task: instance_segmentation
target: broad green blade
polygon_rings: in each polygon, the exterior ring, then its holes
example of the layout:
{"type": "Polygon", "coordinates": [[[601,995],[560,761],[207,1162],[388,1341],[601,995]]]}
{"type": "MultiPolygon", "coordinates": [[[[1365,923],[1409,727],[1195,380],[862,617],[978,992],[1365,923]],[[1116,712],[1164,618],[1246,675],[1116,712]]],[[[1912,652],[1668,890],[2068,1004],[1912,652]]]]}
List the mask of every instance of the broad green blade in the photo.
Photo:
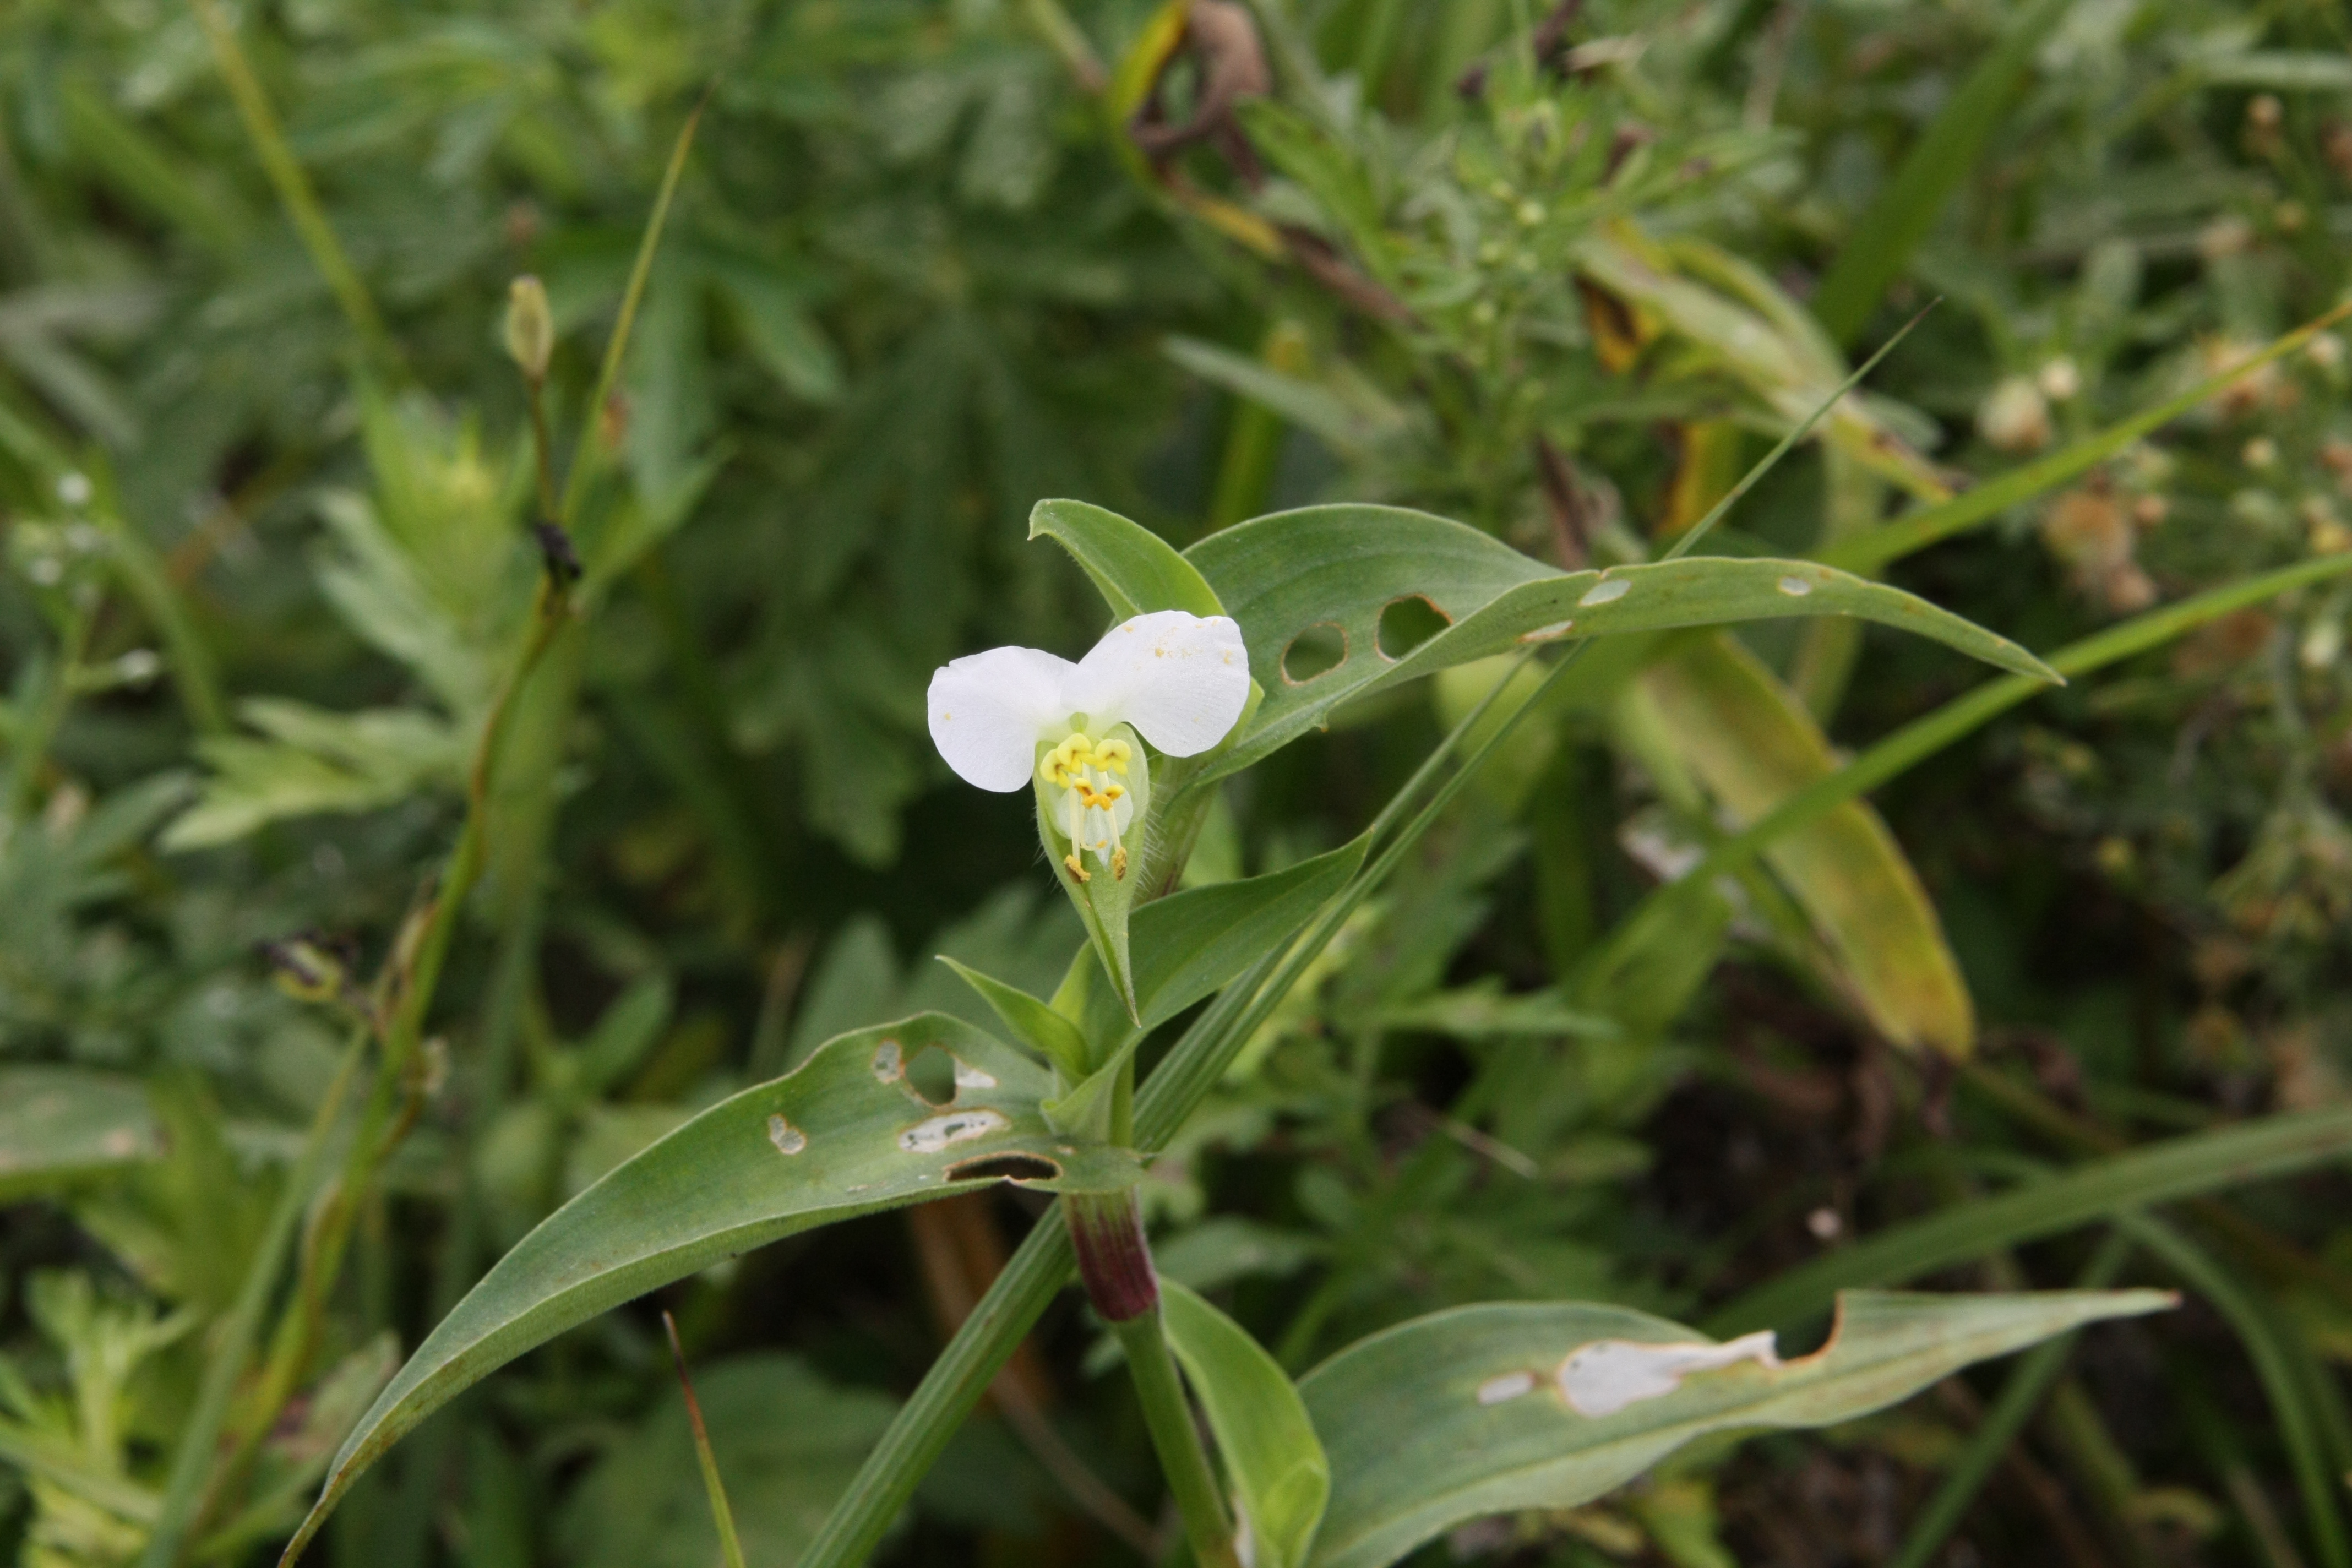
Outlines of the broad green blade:
{"type": "Polygon", "coordinates": [[[1324,1449],[1295,1385],[1277,1363],[1243,1328],[1190,1289],[1163,1278],[1161,1284],[1164,1327],[1167,1338],[1204,1411],[1254,1548],[1251,1561],[1259,1568],[1302,1568],[1329,1495],[1330,1477],[1324,1449]]]}
{"type": "Polygon", "coordinates": [[[1051,1078],[1020,1051],[951,1016],[934,1013],[835,1037],[790,1075],[733,1095],[616,1168],[541,1225],[510,1251],[435,1330],[357,1426],[335,1459],[326,1487],[289,1551],[306,1543],[362,1472],[433,1410],[498,1367],[604,1310],[732,1256],[803,1229],[1005,1179],[1048,1190],[1109,1190],[1133,1182],[1137,1164],[1124,1151],[1076,1144],[1052,1132],[1037,1110],[1051,1078]],[[908,1066],[932,1046],[954,1058],[956,1094],[941,1105],[925,1101],[908,1081],[908,1066]]]}
{"type": "Polygon", "coordinates": [[[2012,1352],[2090,1321],[2159,1310],[2174,1303],[2167,1292],[2142,1290],[1963,1296],[1857,1291],[1841,1298],[1838,1328],[1821,1352],[1780,1363],[1767,1334],[1717,1346],[1695,1331],[1630,1309],[1587,1303],[1486,1304],[1442,1311],[1381,1332],[1340,1352],[1306,1377],[1299,1388],[1329,1456],[1334,1492],[1311,1560],[1317,1568],[1381,1568],[1463,1521],[1496,1512],[1576,1507],[1633,1479],[1694,1437],[1727,1429],[1821,1426],[1885,1407],[1969,1363],[2012,1352]]]}
{"type": "Polygon", "coordinates": [[[1780,617],[1847,614],[1927,636],[2003,668],[2054,681],[2046,666],[2018,646],[1906,593],[1809,563],[1692,557],[1666,563],[1563,574],[1461,523],[1403,509],[1352,504],[1317,507],[1272,515],[1213,534],[1186,552],[1242,627],[1255,675],[1268,693],[1250,729],[1196,774],[1195,783],[1245,767],[1325,721],[1337,704],[1439,669],[1535,643],[1780,617]],[[1391,605],[1419,599],[1448,625],[1407,651],[1392,628],[1383,649],[1381,622],[1391,605]],[[1315,627],[1340,647],[1338,664],[1297,679],[1284,666],[1294,641],[1315,627]]]}
{"type": "Polygon", "coordinates": [[[0,1202],[64,1188],[82,1177],[160,1157],[163,1152],[163,1132],[142,1084],[134,1078],[66,1067],[22,1066],[0,1069],[0,1202]]]}
{"type": "MultiPolygon", "coordinates": [[[[1846,801],[1798,832],[1784,835],[1765,851],[1767,860],[1806,913],[1835,963],[1834,978],[1880,1033],[1896,1045],[1963,1057],[1975,1043],[1972,1002],[1924,887],[1882,818],[1864,801],[1846,801]]],[[[1757,820],[1797,791],[1836,772],[1839,764],[1825,738],[1799,700],[1738,642],[1720,634],[1690,639],[1645,671],[1633,689],[1633,699],[1652,705],[1660,721],[1654,727],[1739,826],[1757,820]]]]}
{"type": "Polygon", "coordinates": [[[1031,514],[1029,538],[1049,537],[1064,547],[1086,572],[1109,606],[1115,622],[1154,611],[1178,608],[1205,618],[1225,613],[1199,571],[1171,546],[1138,523],[1090,503],[1067,499],[1038,501],[1031,514]]]}

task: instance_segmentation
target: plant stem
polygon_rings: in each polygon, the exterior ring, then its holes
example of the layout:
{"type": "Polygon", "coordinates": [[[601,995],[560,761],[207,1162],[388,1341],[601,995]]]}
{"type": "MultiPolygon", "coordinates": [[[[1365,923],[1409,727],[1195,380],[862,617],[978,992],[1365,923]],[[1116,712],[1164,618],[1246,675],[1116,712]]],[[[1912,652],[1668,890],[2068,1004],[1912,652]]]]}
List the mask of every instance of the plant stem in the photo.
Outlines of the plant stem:
{"type": "Polygon", "coordinates": [[[655,205],[640,243],[592,395],[583,412],[581,431],[566,479],[560,513],[552,520],[568,528],[574,524],[592,474],[600,423],[625,356],[635,318],[649,278],[650,269],[709,96],[708,90],[691,111],[674,143],[655,205]]]}
{"type": "Polygon", "coordinates": [[[1160,1308],[1156,1300],[1148,1312],[1111,1326],[1126,1352],[1129,1367],[1156,1450],[1173,1495],[1195,1559],[1202,1568],[1240,1568],[1229,1521],[1195,1422],[1164,1337],[1160,1308]]]}
{"type": "Polygon", "coordinates": [[[1139,1205],[1132,1188],[1115,1193],[1066,1194],[1062,1205],[1083,1281],[1094,1308],[1109,1324],[1123,1348],[1150,1436],[1198,1563],[1204,1568],[1239,1568],[1231,1523],[1165,1338],[1158,1287],[1139,1205]]]}

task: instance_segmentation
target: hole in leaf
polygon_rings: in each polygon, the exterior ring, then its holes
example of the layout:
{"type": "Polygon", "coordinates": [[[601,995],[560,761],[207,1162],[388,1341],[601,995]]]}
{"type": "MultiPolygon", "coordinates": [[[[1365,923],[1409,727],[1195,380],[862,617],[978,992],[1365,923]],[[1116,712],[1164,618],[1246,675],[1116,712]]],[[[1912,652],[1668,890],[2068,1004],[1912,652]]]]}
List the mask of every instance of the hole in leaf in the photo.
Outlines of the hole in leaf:
{"type": "Polygon", "coordinates": [[[1304,628],[1292,639],[1282,656],[1281,666],[1286,681],[1296,686],[1308,683],[1336,668],[1346,660],[1349,651],[1347,631],[1335,623],[1319,622],[1304,628]]]}
{"type": "Polygon", "coordinates": [[[953,1102],[957,1092],[956,1058],[938,1045],[926,1046],[905,1064],[905,1082],[926,1102],[935,1106],[943,1106],[953,1102]]]}
{"type": "Polygon", "coordinates": [[[1061,1167],[1051,1160],[1025,1153],[1007,1152],[982,1156],[950,1166],[946,1173],[950,1183],[990,1180],[1036,1181],[1058,1179],[1062,1174],[1061,1167]]]}
{"type": "Polygon", "coordinates": [[[1395,599],[1383,607],[1377,623],[1376,647],[1389,660],[1401,660],[1427,640],[1452,624],[1450,618],[1425,596],[1416,595],[1395,599]]]}

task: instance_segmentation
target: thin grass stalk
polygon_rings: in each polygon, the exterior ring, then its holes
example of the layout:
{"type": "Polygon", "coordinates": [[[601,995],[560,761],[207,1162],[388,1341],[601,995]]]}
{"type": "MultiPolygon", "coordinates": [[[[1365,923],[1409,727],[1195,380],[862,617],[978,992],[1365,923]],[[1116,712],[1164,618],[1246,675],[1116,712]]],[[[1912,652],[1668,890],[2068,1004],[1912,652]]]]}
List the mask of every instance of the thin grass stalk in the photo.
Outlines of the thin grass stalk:
{"type": "Polygon", "coordinates": [[[396,370],[402,359],[369,292],[333,231],[308,176],[289,147],[267,95],[218,0],[190,0],[250,141],[289,217],[373,363],[386,370],[396,370]]]}
{"type": "Polygon", "coordinates": [[[593,473],[600,425],[625,357],[635,317],[700,121],[712,91],[707,88],[675,139],[656,199],[633,263],[613,332],[609,338],[592,395],[583,411],[581,428],[566,479],[560,515],[554,520],[567,529],[575,525],[593,473]]]}
{"type": "MultiPolygon", "coordinates": [[[[1620,922],[1612,940],[1592,957],[1588,972],[1604,973],[1664,922],[1673,921],[1684,902],[1713,886],[1717,879],[1743,868],[1780,837],[1808,826],[1839,805],[1879,787],[2010,710],[2049,689],[2044,682],[2013,674],[1990,680],[1891,733],[1839,769],[1790,795],[1747,827],[1718,841],[1689,873],[1654,889],[1620,922]]],[[[2352,554],[2315,559],[2239,581],[2148,613],[2068,646],[2047,658],[2051,667],[2068,679],[2090,673],[2156,647],[2246,605],[2352,572],[2352,554]]]]}
{"type": "Polygon", "coordinates": [[[731,1509],[688,1369],[687,1358],[672,1314],[664,1310],[662,1319],[682,1392],[700,1470],[726,1568],[745,1568],[745,1562],[731,1509]]]}
{"type": "MultiPolygon", "coordinates": [[[[1995,1467],[2061,1373],[2082,1331],[2074,1331],[2035,1347],[2019,1362],[1979,1426],[1946,1472],[1943,1481],[1913,1523],[1911,1531],[1888,1568],[1926,1568],[1961,1522],[1995,1467]]],[[[2076,1289],[2099,1289],[2112,1283],[2133,1247],[2133,1238],[2119,1231],[2111,1231],[2076,1282],[2076,1289]]]]}
{"type": "Polygon", "coordinates": [[[2267,364],[2307,346],[2319,333],[2352,314],[2352,300],[2347,300],[2308,323],[2284,334],[2246,360],[2201,381],[2192,388],[2038,460],[1977,485],[1948,500],[1916,510],[1866,533],[1852,536],[1817,553],[1823,564],[1868,574],[1904,556],[1966,531],[2093,468],[2267,364]]]}
{"type": "Polygon", "coordinates": [[[2301,1495],[2311,1540],[2323,1568],[2352,1568],[2352,1549],[2336,1500],[2337,1480],[2327,1461],[2316,1415],[2308,1405],[2292,1356],[2281,1344],[2282,1331],[2267,1307],[2209,1255],[2175,1228],[2148,1215],[2132,1214],[2119,1216],[2117,1225],[2229,1321],[2262,1383],[2301,1495]]]}

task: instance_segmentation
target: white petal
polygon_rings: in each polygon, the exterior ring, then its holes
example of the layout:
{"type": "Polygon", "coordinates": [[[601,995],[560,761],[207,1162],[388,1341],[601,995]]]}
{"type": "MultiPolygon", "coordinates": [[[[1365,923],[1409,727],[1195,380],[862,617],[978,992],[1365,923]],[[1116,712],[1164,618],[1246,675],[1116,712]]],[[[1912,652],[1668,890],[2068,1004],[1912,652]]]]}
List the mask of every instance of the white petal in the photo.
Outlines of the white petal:
{"type": "Polygon", "coordinates": [[[957,775],[978,787],[1001,793],[1017,791],[1029,782],[1037,741],[1066,717],[1063,690],[1078,668],[1049,652],[1007,646],[955,659],[934,672],[927,700],[929,732],[940,753],[957,775]]]}
{"type": "Polygon", "coordinates": [[[1191,756],[1216,745],[1234,726],[1247,700],[1250,679],[1246,649],[1237,625],[1225,616],[1203,618],[1172,609],[1136,616],[1113,628],[1082,660],[1066,694],[1073,710],[1086,713],[1098,732],[1122,721],[1131,725],[1160,752],[1175,756],[1191,756]]]}

